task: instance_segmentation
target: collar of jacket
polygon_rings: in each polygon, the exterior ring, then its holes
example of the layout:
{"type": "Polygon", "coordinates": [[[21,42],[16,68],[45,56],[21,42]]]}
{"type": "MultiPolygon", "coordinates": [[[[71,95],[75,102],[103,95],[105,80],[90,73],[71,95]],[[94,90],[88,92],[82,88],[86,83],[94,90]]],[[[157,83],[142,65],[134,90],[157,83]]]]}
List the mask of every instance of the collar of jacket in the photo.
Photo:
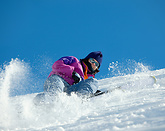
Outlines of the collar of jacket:
{"type": "Polygon", "coordinates": [[[84,74],[84,79],[88,79],[89,77],[93,77],[94,79],[95,76],[91,74],[88,74],[89,70],[86,64],[82,61],[82,63],[84,74]]]}

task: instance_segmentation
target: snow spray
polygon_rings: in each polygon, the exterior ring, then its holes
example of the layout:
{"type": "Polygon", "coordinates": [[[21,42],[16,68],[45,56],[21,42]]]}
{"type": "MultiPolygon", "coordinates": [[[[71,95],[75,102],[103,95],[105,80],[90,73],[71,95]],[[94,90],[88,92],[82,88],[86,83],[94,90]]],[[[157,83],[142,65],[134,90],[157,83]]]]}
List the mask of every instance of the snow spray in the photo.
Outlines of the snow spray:
{"type": "Polygon", "coordinates": [[[17,59],[12,59],[9,63],[4,65],[0,70],[0,113],[1,111],[0,120],[0,130],[8,130],[12,129],[17,130],[26,129],[34,129],[43,127],[47,126],[51,124],[55,125],[59,125],[68,122],[66,123],[71,123],[75,120],[76,120],[83,115],[87,113],[91,110],[91,108],[87,109],[85,108],[90,106],[86,103],[85,102],[82,106],[82,101],[77,95],[73,94],[72,97],[67,96],[64,92],[58,95],[58,99],[53,103],[41,106],[36,106],[33,102],[33,100],[36,95],[36,93],[39,93],[38,90],[43,90],[43,86],[39,86],[42,85],[37,83],[40,82],[44,79],[40,79],[39,77],[35,78],[34,77],[38,76],[33,73],[32,72],[31,66],[27,63],[16,58],[17,59]]]}
{"type": "Polygon", "coordinates": [[[143,65],[145,64],[141,62],[137,62],[134,60],[127,59],[129,60],[118,62],[120,61],[111,62],[109,65],[108,69],[109,71],[108,75],[111,77],[118,76],[123,76],[125,75],[138,73],[147,72],[151,70],[151,67],[147,65],[143,65]]]}

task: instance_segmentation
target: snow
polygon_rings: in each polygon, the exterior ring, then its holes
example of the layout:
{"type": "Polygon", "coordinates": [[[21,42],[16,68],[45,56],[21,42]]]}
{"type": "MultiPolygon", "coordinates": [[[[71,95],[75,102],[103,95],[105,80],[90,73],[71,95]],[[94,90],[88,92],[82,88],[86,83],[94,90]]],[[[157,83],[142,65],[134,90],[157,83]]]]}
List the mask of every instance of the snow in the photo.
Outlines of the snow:
{"type": "MultiPolygon", "coordinates": [[[[66,94],[62,93],[58,95],[53,103],[48,103],[38,106],[34,105],[33,100],[38,91],[42,91],[42,82],[39,85],[34,78],[30,65],[18,59],[14,59],[8,64],[3,66],[0,71],[0,130],[15,130],[20,131],[24,130],[35,131],[42,130],[73,131],[88,131],[92,130],[101,131],[99,130],[108,131],[123,131],[128,130],[141,131],[141,130],[148,131],[165,131],[165,69],[151,71],[145,68],[145,70],[120,76],[116,76],[99,80],[100,88],[101,90],[110,89],[120,86],[122,86],[122,90],[116,90],[108,94],[106,94],[89,99],[82,99],[74,94],[71,96],[67,96],[66,94]],[[149,76],[155,76],[157,80],[154,84],[154,79],[149,76]]],[[[43,82],[43,78],[38,80],[43,82]]]]}

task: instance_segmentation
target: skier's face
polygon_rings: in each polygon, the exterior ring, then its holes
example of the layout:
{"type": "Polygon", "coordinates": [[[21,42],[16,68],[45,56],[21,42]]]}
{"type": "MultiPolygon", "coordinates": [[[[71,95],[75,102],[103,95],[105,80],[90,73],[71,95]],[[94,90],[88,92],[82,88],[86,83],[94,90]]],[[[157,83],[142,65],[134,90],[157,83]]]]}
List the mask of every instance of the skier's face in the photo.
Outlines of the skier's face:
{"type": "Polygon", "coordinates": [[[93,69],[94,70],[98,69],[99,65],[99,63],[97,62],[98,61],[93,58],[91,58],[90,57],[89,62],[91,65],[93,69]]]}

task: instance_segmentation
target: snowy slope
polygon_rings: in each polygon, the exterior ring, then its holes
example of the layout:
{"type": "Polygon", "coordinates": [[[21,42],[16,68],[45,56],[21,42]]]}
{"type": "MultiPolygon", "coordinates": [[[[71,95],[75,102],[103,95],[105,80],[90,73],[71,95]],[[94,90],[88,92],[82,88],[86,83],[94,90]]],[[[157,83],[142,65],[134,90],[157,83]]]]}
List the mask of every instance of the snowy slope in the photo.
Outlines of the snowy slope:
{"type": "Polygon", "coordinates": [[[74,131],[89,131],[94,130],[98,131],[103,130],[124,130],[122,131],[129,130],[134,131],[138,130],[157,131],[165,131],[165,69],[150,71],[149,70],[132,74],[121,76],[103,79],[99,80],[100,89],[104,90],[108,88],[109,89],[119,86],[122,86],[123,90],[116,90],[108,94],[89,99],[85,99],[83,100],[74,94],[71,97],[67,96],[63,93],[59,95],[54,103],[37,106],[33,105],[33,99],[39,89],[38,85],[34,86],[34,80],[30,79],[31,75],[31,72],[29,68],[29,65],[22,61],[17,59],[12,61],[1,69],[0,78],[0,130],[20,130],[18,131],[27,130],[41,130],[74,131]],[[155,76],[157,80],[156,84],[150,76],[155,76]],[[23,94],[25,95],[19,95],[20,91],[23,94]],[[32,86],[33,90],[30,90],[32,86]]]}

